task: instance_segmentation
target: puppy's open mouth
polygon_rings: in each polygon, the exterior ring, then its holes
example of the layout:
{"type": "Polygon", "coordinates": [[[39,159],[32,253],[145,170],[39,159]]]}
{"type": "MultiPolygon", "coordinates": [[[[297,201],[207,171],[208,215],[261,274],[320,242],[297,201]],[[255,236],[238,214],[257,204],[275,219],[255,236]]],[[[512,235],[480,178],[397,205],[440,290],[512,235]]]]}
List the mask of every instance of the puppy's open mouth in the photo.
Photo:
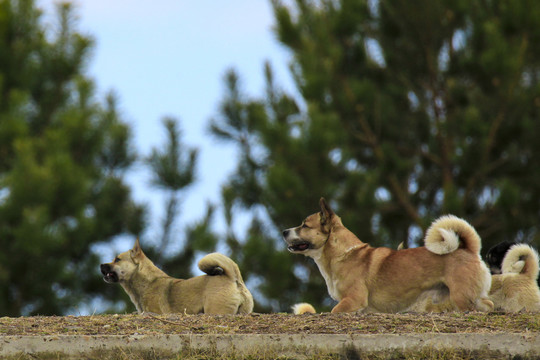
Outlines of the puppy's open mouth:
{"type": "Polygon", "coordinates": [[[290,252],[298,252],[305,251],[311,248],[312,246],[313,245],[309,242],[305,241],[298,241],[300,242],[295,242],[287,247],[290,252]]]}
{"type": "Polygon", "coordinates": [[[110,283],[114,283],[118,282],[118,275],[114,272],[108,272],[104,274],[103,278],[105,282],[110,283]]]}

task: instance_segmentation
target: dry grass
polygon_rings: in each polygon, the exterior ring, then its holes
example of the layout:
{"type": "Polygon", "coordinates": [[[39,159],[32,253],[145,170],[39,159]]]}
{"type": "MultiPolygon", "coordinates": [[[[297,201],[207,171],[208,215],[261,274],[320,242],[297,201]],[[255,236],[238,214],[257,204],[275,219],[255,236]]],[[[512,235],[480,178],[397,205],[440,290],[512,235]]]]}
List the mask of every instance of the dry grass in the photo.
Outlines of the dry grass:
{"type": "Polygon", "coordinates": [[[366,334],[421,333],[517,333],[540,332],[540,313],[522,313],[514,314],[473,312],[469,313],[424,314],[307,314],[299,316],[288,314],[256,314],[231,316],[191,315],[176,314],[166,315],[142,314],[77,316],[45,316],[10,318],[6,317],[0,318],[0,335],[95,335],[172,334],[291,334],[299,333],[310,334],[366,334]]]}
{"type": "MultiPolygon", "coordinates": [[[[540,333],[540,313],[523,313],[513,314],[472,312],[468,313],[424,314],[307,314],[299,316],[288,314],[258,314],[231,316],[187,315],[179,314],[163,315],[143,314],[76,316],[45,316],[10,318],[6,317],[0,318],[0,340],[3,335],[118,335],[187,334],[391,334],[420,333],[461,333],[465,336],[469,333],[540,333]]],[[[179,354],[170,355],[127,348],[105,350],[85,355],[85,359],[106,360],[155,360],[159,359],[184,360],[203,360],[298,359],[301,352],[295,354],[273,353],[263,349],[257,349],[251,354],[223,353],[211,348],[202,351],[187,348],[179,354]]],[[[372,360],[398,359],[403,360],[423,359],[430,360],[466,360],[479,359],[504,360],[509,359],[508,355],[490,351],[468,352],[457,349],[440,350],[425,348],[419,351],[407,350],[392,350],[373,353],[365,353],[358,349],[351,349],[339,354],[316,354],[301,356],[302,359],[323,360],[339,359],[372,360]]],[[[21,354],[6,359],[29,360],[37,358],[44,360],[65,358],[64,354],[21,354]]],[[[516,357],[520,359],[538,359],[536,355],[516,357]]]]}

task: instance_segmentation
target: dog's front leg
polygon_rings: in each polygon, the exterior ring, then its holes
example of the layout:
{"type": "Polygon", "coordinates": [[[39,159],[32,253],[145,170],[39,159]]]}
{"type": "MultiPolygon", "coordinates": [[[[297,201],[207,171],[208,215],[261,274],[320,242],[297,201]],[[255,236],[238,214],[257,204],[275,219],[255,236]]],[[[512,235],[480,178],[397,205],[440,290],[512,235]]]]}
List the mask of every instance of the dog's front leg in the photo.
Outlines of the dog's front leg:
{"type": "Polygon", "coordinates": [[[368,304],[367,303],[367,296],[361,296],[361,298],[349,296],[345,296],[332,310],[331,313],[348,312],[352,312],[362,310],[366,308],[368,304]]]}

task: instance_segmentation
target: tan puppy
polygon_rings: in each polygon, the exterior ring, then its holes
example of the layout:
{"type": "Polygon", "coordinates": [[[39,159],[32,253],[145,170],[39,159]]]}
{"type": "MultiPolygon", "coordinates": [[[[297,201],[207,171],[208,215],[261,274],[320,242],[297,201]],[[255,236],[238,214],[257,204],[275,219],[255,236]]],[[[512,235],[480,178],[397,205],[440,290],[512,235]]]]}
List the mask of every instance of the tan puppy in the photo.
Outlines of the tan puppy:
{"type": "Polygon", "coordinates": [[[101,265],[101,271],[104,276],[104,280],[109,283],[120,283],[136,307],[138,312],[166,313],[211,314],[247,314],[253,311],[253,297],[245,285],[238,267],[231,259],[224,255],[217,253],[211,253],[202,258],[198,263],[199,269],[208,274],[184,280],[171,277],[157,267],[153,263],[143,252],[137,239],[133,248],[118,255],[113,262],[101,265]]]}
{"type": "Polygon", "coordinates": [[[479,255],[481,243],[478,234],[466,221],[453,216],[445,216],[435,221],[427,232],[425,240],[426,246],[398,251],[387,248],[374,248],[362,242],[342,224],[341,220],[331,209],[322,197],[320,203],[321,211],[307,217],[300,226],[283,231],[283,236],[288,245],[289,251],[312,257],[318,266],[325,280],[331,297],[339,302],[331,312],[369,311],[374,312],[397,312],[406,310],[426,291],[435,293],[441,289],[447,288],[452,306],[460,310],[475,310],[488,311],[493,309],[493,304],[487,297],[491,281],[489,272],[479,255]]]}
{"type": "Polygon", "coordinates": [[[496,310],[500,310],[508,312],[529,311],[540,311],[540,291],[537,283],[537,279],[539,274],[539,262],[538,253],[532,248],[525,244],[518,244],[511,247],[504,257],[502,264],[502,274],[492,275],[492,284],[490,292],[490,299],[494,302],[496,310]]]}

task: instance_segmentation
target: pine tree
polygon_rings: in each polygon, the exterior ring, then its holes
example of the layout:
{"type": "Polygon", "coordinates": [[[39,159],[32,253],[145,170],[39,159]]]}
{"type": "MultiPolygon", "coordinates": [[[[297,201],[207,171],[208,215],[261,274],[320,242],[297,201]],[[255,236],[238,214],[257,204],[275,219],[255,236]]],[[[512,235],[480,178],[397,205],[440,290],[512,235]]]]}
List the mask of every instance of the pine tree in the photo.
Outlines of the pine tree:
{"type": "Polygon", "coordinates": [[[135,158],[129,128],[120,117],[114,96],[110,95],[103,101],[97,101],[93,82],[83,73],[92,45],[92,39],[77,32],[74,26],[71,5],[63,4],[58,7],[58,29],[47,33],[33,0],[0,0],[0,248],[0,314],[12,316],[35,314],[61,314],[75,309],[78,303],[98,294],[112,291],[101,280],[98,257],[93,251],[92,245],[105,242],[122,233],[139,234],[142,230],[142,208],[133,202],[123,176],[135,158]]]}
{"type": "Polygon", "coordinates": [[[185,225],[184,231],[176,231],[175,225],[181,217],[180,209],[183,197],[194,182],[196,177],[196,167],[198,156],[198,149],[189,147],[183,143],[178,120],[171,118],[164,118],[163,123],[167,133],[167,143],[159,148],[153,148],[151,154],[146,161],[153,174],[152,184],[155,189],[164,192],[166,196],[165,213],[161,228],[162,234],[157,244],[151,242],[145,248],[145,252],[156,264],[170,275],[179,278],[185,279],[193,276],[192,266],[197,255],[214,251],[217,243],[217,236],[212,231],[211,227],[214,211],[214,205],[208,204],[206,213],[201,220],[193,224],[185,225]],[[172,251],[170,249],[180,245],[180,251],[172,251]]]}
{"type": "Polygon", "coordinates": [[[540,4],[532,1],[419,1],[298,0],[288,6],[276,0],[273,4],[279,41],[290,50],[293,57],[290,68],[301,100],[280,90],[274,81],[270,65],[266,65],[267,93],[259,99],[242,94],[237,72],[230,72],[226,80],[228,87],[219,116],[212,120],[211,127],[214,134],[237,145],[242,153],[237,170],[224,187],[224,202],[229,208],[228,220],[233,223],[232,209],[235,205],[255,213],[254,225],[243,234],[228,234],[228,244],[233,249],[246,251],[244,262],[246,271],[264,285],[258,288],[269,310],[285,310],[294,302],[304,300],[328,306],[330,302],[318,270],[301,256],[288,254],[280,237],[280,230],[299,224],[306,215],[317,211],[317,198],[325,196],[352,231],[371,245],[396,247],[401,241],[409,241],[410,246],[421,245],[424,230],[436,217],[449,213],[466,218],[480,233],[485,249],[500,241],[517,239],[539,245],[540,186],[538,180],[540,149],[534,136],[540,132],[540,52],[536,45],[540,39],[540,4]]]}

